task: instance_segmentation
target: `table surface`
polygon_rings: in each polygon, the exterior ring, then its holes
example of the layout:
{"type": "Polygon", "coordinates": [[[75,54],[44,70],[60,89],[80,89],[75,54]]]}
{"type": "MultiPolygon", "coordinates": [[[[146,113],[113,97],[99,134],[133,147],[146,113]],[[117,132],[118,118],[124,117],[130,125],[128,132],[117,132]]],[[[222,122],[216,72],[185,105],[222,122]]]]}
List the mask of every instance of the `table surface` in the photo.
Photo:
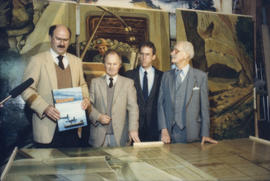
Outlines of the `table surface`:
{"type": "Polygon", "coordinates": [[[51,149],[23,149],[19,151],[7,175],[6,180],[11,181],[27,181],[44,181],[50,180],[57,181],[74,180],[78,181],[93,180],[163,180],[188,180],[192,181],[209,180],[266,180],[270,180],[270,145],[256,142],[244,137],[243,139],[225,140],[221,141],[217,144],[207,144],[201,147],[200,143],[180,144],[167,144],[162,146],[144,147],[137,148],[133,147],[101,148],[97,149],[89,148],[51,149]]]}

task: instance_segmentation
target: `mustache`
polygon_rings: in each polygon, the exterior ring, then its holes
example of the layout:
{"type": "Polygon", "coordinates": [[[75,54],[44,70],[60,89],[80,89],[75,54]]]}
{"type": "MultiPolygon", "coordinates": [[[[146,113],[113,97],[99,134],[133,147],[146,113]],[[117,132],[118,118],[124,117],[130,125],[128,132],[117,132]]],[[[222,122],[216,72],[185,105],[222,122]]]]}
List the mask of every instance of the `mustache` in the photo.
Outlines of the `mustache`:
{"type": "Polygon", "coordinates": [[[65,48],[65,46],[61,45],[56,46],[59,48],[65,48]]]}

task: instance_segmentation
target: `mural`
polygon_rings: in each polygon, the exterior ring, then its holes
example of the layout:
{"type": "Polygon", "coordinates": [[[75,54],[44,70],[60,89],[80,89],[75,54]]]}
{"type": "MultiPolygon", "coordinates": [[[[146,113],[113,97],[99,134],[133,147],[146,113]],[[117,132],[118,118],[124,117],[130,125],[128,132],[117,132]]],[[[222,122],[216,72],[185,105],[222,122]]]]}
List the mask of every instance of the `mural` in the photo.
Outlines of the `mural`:
{"type": "Polygon", "coordinates": [[[116,7],[114,6],[125,8],[144,8],[157,9],[164,10],[170,12],[170,35],[171,39],[175,39],[176,32],[175,21],[176,23],[175,10],[177,8],[194,9],[199,10],[216,11],[215,5],[215,1],[211,0],[133,0],[129,1],[123,0],[110,0],[109,2],[105,0],[80,0],[80,3],[85,3],[97,5],[111,6],[116,7]]]}
{"type": "MultiPolygon", "coordinates": [[[[27,37],[34,29],[35,25],[47,4],[42,2],[34,8],[32,1],[28,0],[20,1],[10,1],[0,0],[0,77],[0,100],[2,100],[9,95],[9,91],[21,83],[21,80],[26,63],[19,51],[24,46],[27,37]]],[[[24,146],[32,142],[31,112],[25,105],[24,101],[19,97],[9,100],[0,110],[0,166],[8,157],[15,146],[24,146]]]]}
{"type": "Polygon", "coordinates": [[[202,70],[208,72],[209,84],[210,114],[211,112],[211,133],[216,139],[220,139],[246,137],[252,134],[254,117],[253,112],[253,61],[254,56],[253,49],[253,23],[251,17],[202,12],[197,12],[190,10],[177,10],[177,30],[186,32],[177,35],[177,39],[185,39],[192,42],[195,46],[195,56],[192,62],[193,66],[202,70]]]}
{"type": "MultiPolygon", "coordinates": [[[[253,27],[251,18],[233,15],[223,15],[215,13],[179,10],[175,12],[175,8],[189,8],[215,11],[213,1],[201,0],[178,1],[172,0],[114,0],[110,1],[100,0],[81,0],[80,25],[81,30],[79,40],[80,55],[86,47],[88,49],[84,57],[84,69],[86,76],[95,70],[100,74],[104,71],[101,59],[103,49],[112,48],[121,52],[127,69],[133,68],[136,64],[137,44],[143,40],[152,40],[157,47],[158,59],[154,65],[165,71],[170,68],[170,47],[178,40],[188,40],[194,43],[196,55],[193,61],[193,66],[202,70],[208,72],[211,110],[211,135],[217,139],[245,137],[251,134],[253,117],[252,109],[253,101],[252,93],[253,71],[253,27]],[[128,22],[133,31],[128,33],[119,28],[119,24],[111,14],[106,14],[105,20],[97,31],[91,43],[87,46],[88,41],[94,30],[95,26],[103,11],[94,5],[105,5],[112,12],[117,14],[128,22]],[[112,34],[113,27],[118,27],[112,34]]],[[[0,0],[0,74],[1,84],[0,99],[5,98],[10,90],[20,83],[24,68],[30,56],[49,48],[47,31],[50,25],[60,23],[67,24],[75,35],[76,29],[75,17],[76,1],[56,2],[24,0],[10,1],[0,0]]],[[[5,104],[5,107],[0,109],[0,153],[0,165],[9,155],[15,145],[24,146],[32,142],[31,113],[19,96],[5,104]]],[[[73,35],[69,51],[76,54],[76,43],[73,35]]]]}
{"type": "Polygon", "coordinates": [[[130,7],[132,8],[137,7],[148,8],[159,9],[175,11],[175,8],[200,9],[198,10],[215,10],[213,0],[133,0],[129,1],[123,0],[110,0],[110,2],[109,2],[105,0],[79,0],[80,3],[91,3],[97,5],[117,6],[122,7],[130,7]]]}

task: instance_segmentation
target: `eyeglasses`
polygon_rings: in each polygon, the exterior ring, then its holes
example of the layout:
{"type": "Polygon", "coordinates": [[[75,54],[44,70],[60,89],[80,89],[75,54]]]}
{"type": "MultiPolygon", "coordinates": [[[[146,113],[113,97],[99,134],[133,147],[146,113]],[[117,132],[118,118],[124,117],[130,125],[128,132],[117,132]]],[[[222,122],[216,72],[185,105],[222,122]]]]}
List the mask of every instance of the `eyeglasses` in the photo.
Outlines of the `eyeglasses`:
{"type": "Polygon", "coordinates": [[[54,37],[55,40],[59,42],[63,41],[64,42],[68,42],[70,40],[68,39],[63,39],[58,37],[54,37]]]}

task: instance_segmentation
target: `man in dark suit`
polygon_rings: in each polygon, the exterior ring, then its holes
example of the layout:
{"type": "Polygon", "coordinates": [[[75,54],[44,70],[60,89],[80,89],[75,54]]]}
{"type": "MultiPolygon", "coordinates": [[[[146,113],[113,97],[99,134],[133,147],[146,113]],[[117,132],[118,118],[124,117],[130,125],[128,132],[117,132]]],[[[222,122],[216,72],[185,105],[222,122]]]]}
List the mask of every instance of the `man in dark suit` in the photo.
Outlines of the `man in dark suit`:
{"type": "Polygon", "coordinates": [[[126,76],[133,79],[135,87],[137,91],[137,102],[139,106],[139,136],[141,141],[157,141],[159,138],[159,133],[157,125],[157,102],[159,93],[159,89],[162,76],[163,73],[152,66],[153,62],[156,58],[156,48],[152,42],[145,42],[139,45],[139,55],[140,65],[136,69],[132,70],[126,72],[126,76]]]}
{"type": "Polygon", "coordinates": [[[166,143],[183,143],[195,141],[201,139],[201,144],[204,144],[205,141],[213,143],[217,143],[218,142],[209,137],[209,129],[210,125],[209,114],[208,89],[208,83],[207,74],[197,69],[191,67],[189,64],[194,55],[194,49],[192,44],[187,41],[181,41],[176,43],[175,47],[171,53],[172,61],[176,66],[176,68],[166,72],[163,75],[160,88],[160,92],[158,102],[158,122],[159,130],[161,130],[161,140],[166,143]]]}

